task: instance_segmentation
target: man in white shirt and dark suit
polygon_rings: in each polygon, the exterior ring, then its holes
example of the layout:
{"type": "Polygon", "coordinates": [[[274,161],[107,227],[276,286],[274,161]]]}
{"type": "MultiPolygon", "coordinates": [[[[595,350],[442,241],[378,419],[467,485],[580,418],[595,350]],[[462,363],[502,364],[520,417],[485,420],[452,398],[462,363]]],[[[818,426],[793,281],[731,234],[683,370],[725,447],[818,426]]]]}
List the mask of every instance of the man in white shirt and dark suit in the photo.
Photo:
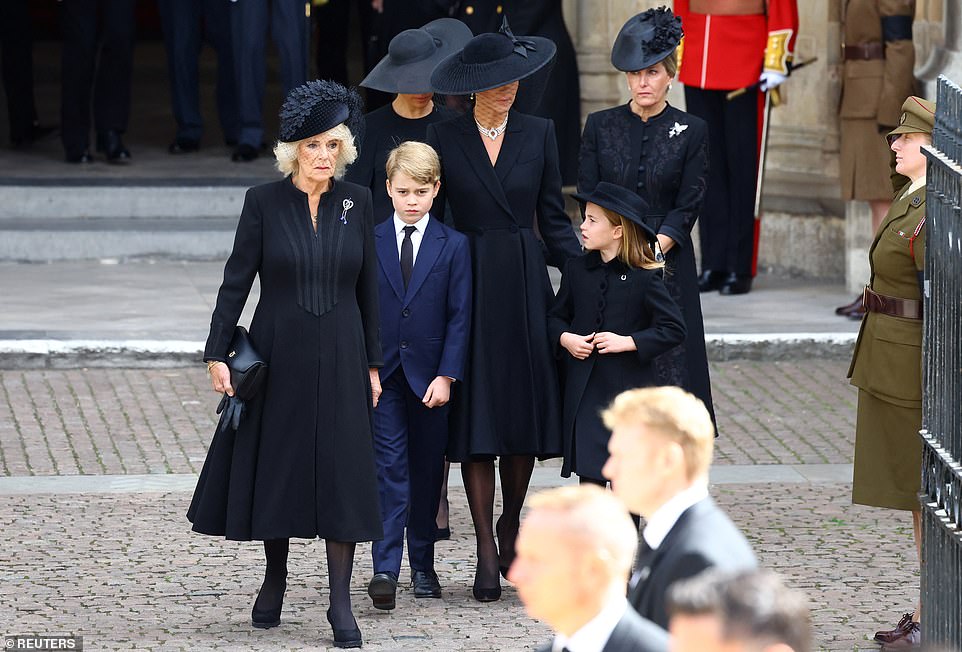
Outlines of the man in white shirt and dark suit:
{"type": "Polygon", "coordinates": [[[609,443],[609,458],[601,473],[611,481],[613,491],[633,513],[641,514],[646,520],[634,574],[629,584],[628,600],[638,613],[663,628],[667,628],[666,595],[671,585],[711,567],[734,570],[757,567],[756,559],[746,539],[723,511],[714,502],[708,494],[708,474],[714,445],[715,431],[710,417],[701,400],[677,387],[653,387],[626,391],[620,394],[603,414],[605,425],[613,431],[609,443]]]}
{"type": "Polygon", "coordinates": [[[507,578],[516,584],[521,599],[530,615],[549,624],[555,632],[555,639],[538,652],[667,652],[667,632],[642,618],[630,608],[624,594],[637,542],[636,529],[624,505],[608,492],[594,485],[556,488],[537,494],[529,502],[529,512],[520,529],[516,547],[516,556],[507,578]]]}

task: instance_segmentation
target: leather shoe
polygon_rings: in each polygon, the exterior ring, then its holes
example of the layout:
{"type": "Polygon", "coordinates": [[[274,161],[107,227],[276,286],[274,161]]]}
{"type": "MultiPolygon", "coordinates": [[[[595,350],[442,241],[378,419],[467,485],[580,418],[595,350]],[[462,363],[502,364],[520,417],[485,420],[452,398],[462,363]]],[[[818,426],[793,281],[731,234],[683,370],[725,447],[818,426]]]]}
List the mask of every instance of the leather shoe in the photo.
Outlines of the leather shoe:
{"type": "Polygon", "coordinates": [[[412,581],[413,591],[415,598],[441,598],[441,588],[438,577],[435,571],[424,571],[414,570],[412,574],[412,581]]]}
{"type": "Polygon", "coordinates": [[[168,146],[168,152],[175,155],[180,154],[184,154],[197,152],[200,147],[199,141],[187,140],[183,140],[177,139],[168,146]]]}
{"type": "Polygon", "coordinates": [[[396,606],[396,600],[397,578],[393,573],[387,572],[384,572],[375,574],[368,586],[368,594],[371,598],[375,608],[383,610],[393,610],[396,606]]]}
{"type": "Polygon", "coordinates": [[[874,640],[879,643],[883,644],[891,642],[903,636],[908,626],[912,621],[913,612],[906,612],[901,618],[894,629],[890,630],[882,630],[875,633],[874,640]]]}
{"type": "Polygon", "coordinates": [[[261,629],[267,629],[275,627],[280,624],[280,616],[282,608],[284,594],[286,590],[286,582],[282,582],[279,592],[276,587],[265,595],[265,589],[266,583],[261,587],[252,609],[252,626],[261,629]]]}
{"type": "Polygon", "coordinates": [[[921,632],[919,623],[910,621],[904,629],[902,636],[891,641],[883,644],[881,649],[884,651],[893,650],[904,650],[919,649],[921,644],[921,632]]]}
{"type": "Polygon", "coordinates": [[[726,272],[710,270],[705,270],[698,276],[698,284],[699,292],[705,292],[717,290],[721,287],[722,283],[726,277],[726,272]]]}
{"type": "Polygon", "coordinates": [[[332,627],[334,640],[334,646],[338,648],[358,648],[362,647],[362,637],[355,618],[354,623],[354,627],[350,629],[337,629],[334,624],[334,621],[329,607],[326,613],[328,621],[332,627]]]}
{"type": "Polygon", "coordinates": [[[89,150],[85,149],[79,153],[70,153],[66,154],[65,159],[66,162],[74,164],[88,164],[94,162],[89,150]]]}
{"type": "Polygon", "coordinates": [[[249,162],[255,160],[259,155],[257,148],[248,144],[240,144],[233,151],[231,159],[235,162],[249,162]]]}
{"type": "Polygon", "coordinates": [[[450,527],[446,527],[442,528],[436,528],[435,537],[435,541],[450,540],[451,536],[451,532],[450,527]]]}
{"type": "Polygon", "coordinates": [[[131,159],[131,155],[129,151],[122,142],[120,133],[116,131],[110,130],[98,135],[97,142],[97,151],[105,154],[106,158],[109,163],[126,163],[131,159]]]}
{"type": "Polygon", "coordinates": [[[720,295],[736,295],[745,294],[750,291],[752,283],[752,277],[749,275],[739,275],[731,272],[724,280],[719,290],[720,295]]]}
{"type": "Polygon", "coordinates": [[[859,294],[851,303],[835,308],[835,314],[839,316],[848,316],[855,311],[863,311],[863,295],[859,294]]]}

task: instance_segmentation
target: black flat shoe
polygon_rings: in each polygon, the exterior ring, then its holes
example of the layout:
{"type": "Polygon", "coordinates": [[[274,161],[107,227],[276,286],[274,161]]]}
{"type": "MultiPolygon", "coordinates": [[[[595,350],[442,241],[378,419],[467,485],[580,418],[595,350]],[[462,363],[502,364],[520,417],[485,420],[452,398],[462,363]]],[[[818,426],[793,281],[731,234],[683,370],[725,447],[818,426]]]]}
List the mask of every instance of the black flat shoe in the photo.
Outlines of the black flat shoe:
{"type": "Polygon", "coordinates": [[[275,627],[280,624],[280,618],[283,602],[284,593],[286,590],[286,581],[283,585],[278,598],[270,602],[266,599],[262,600],[262,594],[264,590],[263,584],[254,603],[251,616],[253,627],[261,629],[267,629],[275,627]]]}
{"type": "Polygon", "coordinates": [[[728,273],[722,271],[706,270],[698,276],[698,284],[699,292],[708,292],[720,289],[728,273]]]}
{"type": "Polygon", "coordinates": [[[338,648],[358,648],[362,647],[362,638],[355,618],[353,629],[338,629],[334,626],[334,622],[329,608],[326,613],[328,621],[332,627],[334,639],[334,646],[338,648]]]}
{"type": "Polygon", "coordinates": [[[412,581],[413,591],[415,598],[440,598],[442,592],[438,577],[435,571],[422,571],[416,570],[412,572],[412,581]]]}
{"type": "Polygon", "coordinates": [[[383,610],[393,610],[396,606],[396,600],[397,578],[390,572],[376,573],[368,586],[368,594],[372,601],[375,608],[383,610]]]}
{"type": "Polygon", "coordinates": [[[443,528],[436,528],[435,537],[435,541],[450,540],[451,536],[451,531],[449,527],[443,528]]]}
{"type": "Polygon", "coordinates": [[[97,151],[104,153],[108,162],[117,164],[130,162],[131,156],[130,152],[123,144],[120,133],[115,131],[108,131],[98,135],[97,142],[97,151]]]}
{"type": "Polygon", "coordinates": [[[483,588],[475,584],[472,589],[473,597],[479,602],[491,602],[499,600],[501,596],[502,590],[500,585],[493,588],[483,588]]]}
{"type": "Polygon", "coordinates": [[[732,273],[727,276],[719,289],[719,294],[727,296],[745,294],[750,292],[753,278],[749,275],[739,275],[732,273]]]}

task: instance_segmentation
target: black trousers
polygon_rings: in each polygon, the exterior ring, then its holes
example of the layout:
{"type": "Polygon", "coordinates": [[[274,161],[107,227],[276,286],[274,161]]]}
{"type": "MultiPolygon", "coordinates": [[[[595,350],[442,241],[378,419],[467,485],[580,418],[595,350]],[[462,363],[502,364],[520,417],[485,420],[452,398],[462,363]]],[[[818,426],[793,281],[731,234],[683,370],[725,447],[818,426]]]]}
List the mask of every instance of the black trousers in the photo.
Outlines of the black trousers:
{"type": "Polygon", "coordinates": [[[170,82],[172,109],[177,125],[176,139],[183,141],[201,141],[203,125],[200,107],[199,76],[198,68],[200,52],[205,41],[211,45],[217,56],[216,99],[219,118],[225,141],[236,142],[239,128],[228,9],[230,0],[157,0],[164,36],[170,82]]]}
{"type": "Polygon", "coordinates": [[[34,96],[32,48],[33,41],[27,0],[1,0],[0,6],[0,64],[8,111],[10,137],[12,141],[29,140],[32,135],[33,126],[36,119],[34,96]]]}
{"type": "Polygon", "coordinates": [[[132,61],[135,32],[135,0],[68,0],[60,4],[63,39],[61,76],[62,80],[61,134],[65,151],[69,155],[78,154],[88,147],[91,116],[91,97],[93,102],[93,122],[98,135],[110,131],[125,132],[128,124],[131,100],[132,61]]]}
{"type": "Polygon", "coordinates": [[[754,209],[758,156],[758,90],[750,91],[730,101],[726,99],[727,90],[707,90],[685,86],[686,111],[707,121],[709,142],[709,179],[703,207],[699,219],[702,270],[733,272],[740,275],[751,275],[754,249],[754,209]]]}

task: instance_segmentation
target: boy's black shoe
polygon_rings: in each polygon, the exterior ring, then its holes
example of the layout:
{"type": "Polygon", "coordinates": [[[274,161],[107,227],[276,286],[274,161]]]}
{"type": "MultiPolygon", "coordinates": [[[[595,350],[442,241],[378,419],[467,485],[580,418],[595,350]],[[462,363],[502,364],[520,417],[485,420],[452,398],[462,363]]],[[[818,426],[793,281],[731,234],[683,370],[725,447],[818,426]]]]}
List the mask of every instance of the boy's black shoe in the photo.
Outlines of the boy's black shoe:
{"type": "Polygon", "coordinates": [[[393,610],[396,605],[396,599],[397,579],[393,573],[389,572],[385,572],[375,574],[368,587],[368,593],[371,598],[375,608],[383,610],[393,610]]]}
{"type": "Polygon", "coordinates": [[[412,573],[412,584],[415,598],[441,598],[441,588],[438,577],[435,571],[422,571],[414,570],[412,573]]]}

